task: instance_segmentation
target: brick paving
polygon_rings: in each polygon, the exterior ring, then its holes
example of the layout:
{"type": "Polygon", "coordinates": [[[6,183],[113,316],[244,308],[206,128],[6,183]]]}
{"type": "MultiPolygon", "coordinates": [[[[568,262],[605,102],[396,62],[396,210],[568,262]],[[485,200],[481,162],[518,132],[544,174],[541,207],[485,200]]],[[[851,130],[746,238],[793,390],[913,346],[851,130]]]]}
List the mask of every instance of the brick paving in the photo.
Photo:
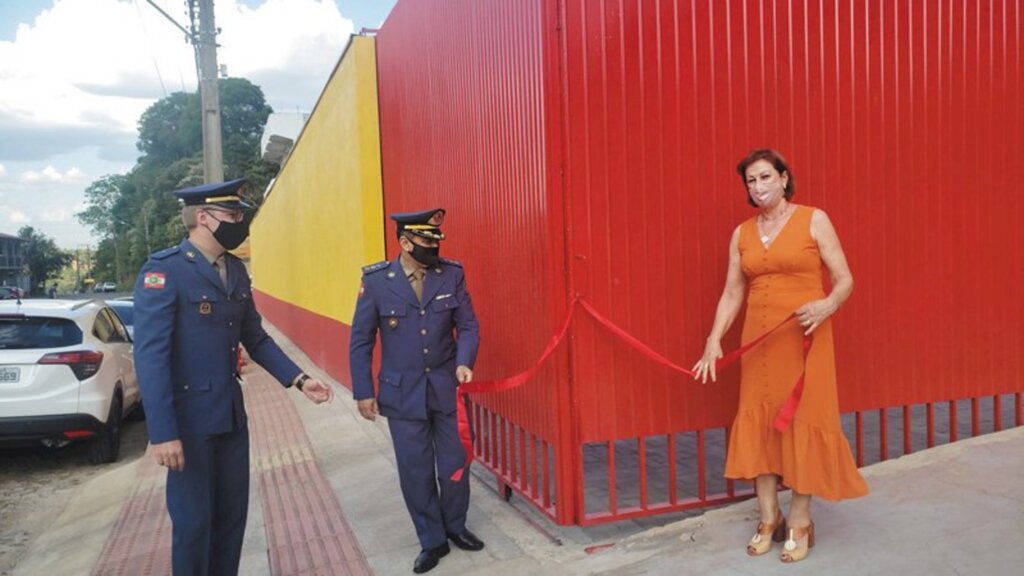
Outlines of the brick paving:
{"type": "MultiPolygon", "coordinates": [[[[308,437],[289,395],[296,393],[284,389],[262,369],[250,363],[244,371],[244,396],[249,418],[251,450],[251,472],[257,480],[263,514],[271,573],[277,575],[371,575],[364,554],[333,492],[313,456],[308,437]]],[[[170,574],[171,528],[165,501],[165,474],[148,453],[139,466],[133,492],[121,511],[93,573],[99,575],[170,574]]]]}

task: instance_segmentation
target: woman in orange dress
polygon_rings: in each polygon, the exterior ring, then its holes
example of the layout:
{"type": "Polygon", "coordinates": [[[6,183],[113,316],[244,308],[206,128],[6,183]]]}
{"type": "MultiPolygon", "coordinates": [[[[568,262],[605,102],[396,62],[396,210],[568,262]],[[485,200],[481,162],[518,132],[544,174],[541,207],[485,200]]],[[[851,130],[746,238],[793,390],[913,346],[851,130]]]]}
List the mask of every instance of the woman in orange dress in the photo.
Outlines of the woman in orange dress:
{"type": "Polygon", "coordinates": [[[693,366],[699,380],[716,379],[715,361],[723,356],[720,340],[736,319],[748,292],[749,298],[742,335],[744,344],[766,332],[795,312],[797,317],[746,354],[742,360],[739,408],[731,429],[725,477],[754,482],[760,509],[760,523],[747,548],[748,555],[763,555],[788,535],[780,559],[785,562],[804,560],[814,543],[814,525],[811,518],[811,496],[835,500],[865,496],[869,489],[857,469],[841,426],[838,407],[831,317],[852,293],[853,279],[834,228],[824,211],[790,202],[796,184],[784,159],[776,151],[764,149],[753,152],[738,164],[738,171],[745,184],[749,203],[760,211],[735,229],[730,242],[728,274],[703,357],[693,366]],[[772,425],[802,373],[806,373],[803,394],[792,420],[781,432],[772,425]],[[788,522],[780,510],[776,489],[780,480],[793,491],[788,522]],[[822,263],[831,276],[832,290],[826,296],[822,280],[822,263]],[[802,342],[805,335],[814,335],[805,363],[802,342]]]}

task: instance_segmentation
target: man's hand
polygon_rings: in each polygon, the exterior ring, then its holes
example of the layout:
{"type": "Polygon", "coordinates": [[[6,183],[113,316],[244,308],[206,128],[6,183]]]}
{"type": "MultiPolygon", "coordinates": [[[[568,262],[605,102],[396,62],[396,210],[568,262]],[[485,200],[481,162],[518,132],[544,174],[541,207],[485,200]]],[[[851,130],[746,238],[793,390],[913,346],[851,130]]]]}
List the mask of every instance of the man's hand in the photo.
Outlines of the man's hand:
{"type": "Polygon", "coordinates": [[[464,365],[459,365],[456,369],[456,378],[459,383],[468,383],[472,381],[473,377],[473,373],[472,369],[464,365]]]}
{"type": "Polygon", "coordinates": [[[379,413],[376,398],[368,398],[366,399],[358,400],[357,403],[358,409],[361,415],[367,420],[374,421],[377,414],[379,413]]]}
{"type": "Polygon", "coordinates": [[[170,441],[151,445],[153,452],[158,464],[166,467],[170,470],[179,471],[183,471],[185,467],[185,461],[182,442],[179,440],[172,440],[170,441]]]}
{"type": "Polygon", "coordinates": [[[324,402],[332,402],[334,395],[333,390],[329,385],[318,379],[310,378],[304,382],[302,389],[302,393],[311,401],[316,404],[320,404],[324,402]]]}

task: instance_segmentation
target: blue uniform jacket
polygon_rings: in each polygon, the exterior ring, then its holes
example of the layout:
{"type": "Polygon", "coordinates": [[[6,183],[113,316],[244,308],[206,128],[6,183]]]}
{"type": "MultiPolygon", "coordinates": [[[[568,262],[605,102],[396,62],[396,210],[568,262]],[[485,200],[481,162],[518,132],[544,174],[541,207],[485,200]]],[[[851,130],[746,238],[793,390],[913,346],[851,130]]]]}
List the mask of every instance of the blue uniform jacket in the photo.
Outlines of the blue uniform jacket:
{"type": "Polygon", "coordinates": [[[224,287],[217,272],[199,251],[186,239],[178,246],[152,254],[142,269],[134,289],[135,326],[134,333],[134,359],[146,414],[150,441],[155,444],[176,439],[183,435],[207,435],[225,433],[245,426],[246,418],[241,389],[236,376],[238,345],[240,341],[253,359],[280,381],[288,384],[302,371],[283,352],[264,330],[252,298],[250,280],[242,262],[231,254],[226,255],[228,287],[224,287]]]}
{"type": "Polygon", "coordinates": [[[351,326],[350,364],[355,400],[374,398],[372,357],[378,331],[381,339],[382,354],[379,378],[378,408],[384,417],[413,420],[427,420],[427,382],[433,386],[442,409],[448,413],[456,410],[456,386],[455,370],[458,365],[474,367],[479,343],[479,331],[461,264],[445,259],[427,271],[424,281],[422,304],[418,301],[398,259],[363,267],[363,281],[351,326]]]}

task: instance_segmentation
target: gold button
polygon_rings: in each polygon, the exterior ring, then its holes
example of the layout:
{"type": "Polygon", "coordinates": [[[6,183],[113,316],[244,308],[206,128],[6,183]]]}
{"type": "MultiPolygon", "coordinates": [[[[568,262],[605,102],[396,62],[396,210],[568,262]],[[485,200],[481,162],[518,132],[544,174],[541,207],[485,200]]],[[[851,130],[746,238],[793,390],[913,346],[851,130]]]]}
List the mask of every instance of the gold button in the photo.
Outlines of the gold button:
{"type": "Polygon", "coordinates": [[[431,371],[430,367],[426,367],[425,370],[425,372],[429,373],[431,371]]]}

